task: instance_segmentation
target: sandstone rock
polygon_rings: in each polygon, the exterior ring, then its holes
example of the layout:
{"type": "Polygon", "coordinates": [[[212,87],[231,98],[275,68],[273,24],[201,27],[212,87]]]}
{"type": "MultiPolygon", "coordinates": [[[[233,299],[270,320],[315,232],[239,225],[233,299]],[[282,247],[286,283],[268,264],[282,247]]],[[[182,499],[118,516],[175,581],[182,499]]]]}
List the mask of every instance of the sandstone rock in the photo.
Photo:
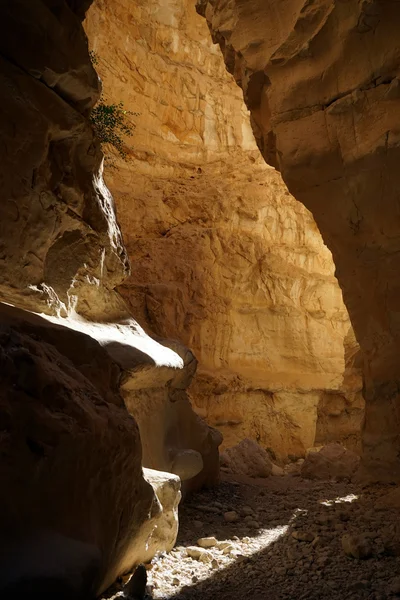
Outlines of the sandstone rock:
{"type": "MultiPolygon", "coordinates": [[[[191,405],[208,423],[222,432],[227,448],[246,438],[258,439],[263,446],[273,449],[280,460],[291,453],[302,456],[318,435],[332,437],[331,416],[325,426],[326,391],[342,394],[344,363],[344,340],[350,325],[334,273],[334,265],[309,212],[289,195],[278,173],[263,163],[255,144],[241,94],[210,37],[205,21],[196,14],[192,0],[169,3],[167,12],[158,0],[137,0],[135,7],[127,0],[95,0],[85,22],[89,40],[98,57],[98,69],[108,98],[140,113],[136,119],[135,139],[126,162],[117,159],[118,171],[106,171],[106,178],[115,198],[127,248],[132,259],[132,273],[120,289],[137,319],[161,336],[180,339],[199,358],[199,372],[190,389],[191,405]],[[322,427],[316,426],[320,407],[322,427]]],[[[359,440],[359,420],[337,418],[336,439],[359,440]]],[[[353,412],[352,387],[343,391],[348,412],[353,412]]]]}
{"type": "Polygon", "coordinates": [[[204,548],[211,548],[217,545],[217,539],[214,537],[208,537],[204,538],[201,538],[197,540],[197,544],[201,547],[204,548]]]}
{"type": "Polygon", "coordinates": [[[230,551],[233,550],[234,547],[233,546],[230,542],[226,541],[221,541],[223,542],[218,542],[217,547],[218,549],[223,551],[227,549],[230,551]]]}
{"type": "Polygon", "coordinates": [[[246,475],[253,478],[260,477],[267,477],[271,474],[273,466],[271,461],[266,451],[255,442],[249,439],[245,439],[235,446],[227,449],[221,454],[221,464],[228,466],[233,473],[246,475]]]}
{"type": "Polygon", "coordinates": [[[279,167],[291,193],[311,210],[326,243],[332,251],[338,277],[362,353],[366,410],[363,444],[365,469],[379,479],[398,480],[400,476],[398,456],[400,448],[398,386],[400,330],[393,326],[393,314],[399,302],[397,264],[398,241],[393,240],[397,222],[396,196],[400,183],[400,173],[397,167],[399,152],[399,132],[397,126],[400,97],[398,72],[400,60],[398,46],[394,44],[400,24],[400,12],[394,3],[322,1],[312,5],[294,0],[284,3],[277,0],[255,1],[247,11],[240,0],[198,0],[198,9],[206,17],[215,40],[219,42],[229,69],[243,89],[245,100],[252,113],[253,128],[266,161],[279,167]],[[363,50],[373,44],[372,58],[363,50]],[[379,172],[385,184],[384,200],[380,181],[379,172]]]}
{"type": "Polygon", "coordinates": [[[136,424],[126,410],[118,393],[119,373],[107,354],[92,338],[8,306],[2,306],[0,312],[0,408],[2,431],[0,442],[3,458],[0,487],[8,492],[0,498],[0,553],[8,559],[2,563],[1,587],[4,594],[18,593],[22,579],[31,582],[33,594],[37,582],[55,579],[78,594],[95,594],[106,588],[119,576],[141,562],[150,529],[143,537],[143,528],[150,516],[155,519],[162,509],[151,488],[142,476],[140,439],[136,424]]]}
{"type": "Polygon", "coordinates": [[[360,462],[360,457],[354,453],[346,449],[339,444],[329,444],[321,449],[319,452],[313,452],[308,454],[301,468],[301,474],[304,478],[327,480],[333,478],[339,480],[351,478],[359,466],[360,462]]]}
{"type": "Polygon", "coordinates": [[[190,384],[196,371],[197,362],[191,351],[181,344],[170,340],[159,339],[157,350],[151,354],[148,350],[149,344],[147,340],[140,350],[123,346],[123,352],[116,355],[113,348],[107,347],[124,370],[121,391],[128,409],[137,421],[141,435],[143,450],[143,462],[146,467],[176,473],[183,481],[182,490],[184,494],[203,485],[213,485],[219,480],[219,462],[218,447],[221,442],[221,434],[207,425],[193,410],[186,389],[190,384]],[[174,362],[171,362],[170,354],[174,355],[174,362]]]}
{"type": "Polygon", "coordinates": [[[322,446],[312,446],[314,447],[307,448],[305,455],[306,457],[311,454],[315,453],[320,452],[320,450],[324,447],[322,446]]]}
{"type": "Polygon", "coordinates": [[[150,562],[153,557],[158,553],[172,550],[175,544],[178,532],[178,507],[181,496],[180,488],[181,484],[178,476],[168,473],[145,468],[143,470],[144,479],[151,485],[160,504],[161,509],[153,519],[145,523],[143,528],[148,531],[146,538],[146,551],[141,553],[141,562],[145,563],[150,562]]]}
{"type": "Polygon", "coordinates": [[[224,514],[224,520],[229,523],[237,522],[239,520],[239,516],[237,512],[235,511],[229,511],[225,513],[224,514]]]}
{"type": "Polygon", "coordinates": [[[198,560],[205,563],[211,562],[213,557],[211,553],[207,550],[193,546],[190,546],[186,548],[187,555],[192,558],[196,560],[198,560]]]}
{"type": "Polygon", "coordinates": [[[1,5],[1,51],[2,55],[0,95],[2,108],[1,125],[4,142],[1,160],[6,177],[1,189],[0,216],[1,260],[0,297],[9,303],[44,312],[61,311],[65,315],[71,301],[81,313],[106,314],[108,310],[106,299],[107,291],[119,284],[128,273],[128,261],[116,219],[113,200],[102,179],[102,154],[86,116],[100,94],[100,84],[89,57],[86,38],[79,19],[65,2],[58,2],[57,17],[46,1],[19,0],[1,5]],[[88,302],[87,290],[95,288],[97,294],[93,301],[88,302]],[[104,281],[105,287],[104,297],[99,287],[104,281]],[[14,164],[14,156],[18,156],[18,169],[14,164]]]}
{"type": "Polygon", "coordinates": [[[341,540],[342,547],[346,555],[353,558],[360,559],[366,559],[372,557],[372,549],[370,541],[361,535],[355,535],[345,534],[341,540]]]}
{"type": "Polygon", "coordinates": [[[182,481],[193,478],[201,472],[203,468],[203,462],[202,455],[197,451],[185,449],[177,452],[174,457],[171,467],[171,472],[177,474],[182,481]]]}
{"type": "Polygon", "coordinates": [[[134,600],[143,600],[145,596],[146,592],[147,580],[147,571],[145,565],[139,565],[130,579],[124,587],[124,597],[131,598],[134,600]]]}
{"type": "Polygon", "coordinates": [[[67,319],[47,316],[46,319],[56,324],[62,324],[95,338],[105,349],[121,370],[120,386],[127,408],[137,419],[142,440],[144,466],[161,471],[177,472],[184,481],[184,492],[207,483],[212,484],[217,481],[219,472],[218,447],[220,440],[220,433],[213,430],[193,412],[186,391],[196,370],[196,361],[191,352],[179,343],[150,337],[131,316],[125,313],[120,321],[99,323],[90,321],[73,314],[67,319]],[[188,445],[195,446],[197,450],[188,449],[188,445]]]}
{"type": "Polygon", "coordinates": [[[276,476],[283,476],[285,473],[283,468],[277,465],[273,464],[272,466],[271,475],[276,476]]]}

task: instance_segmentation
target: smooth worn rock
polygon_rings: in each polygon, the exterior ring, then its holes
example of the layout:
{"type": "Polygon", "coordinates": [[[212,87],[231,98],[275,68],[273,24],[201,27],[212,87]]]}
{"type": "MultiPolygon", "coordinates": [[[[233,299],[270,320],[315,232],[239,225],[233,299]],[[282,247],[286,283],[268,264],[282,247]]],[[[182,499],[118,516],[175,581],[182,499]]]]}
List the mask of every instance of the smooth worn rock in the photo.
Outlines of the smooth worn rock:
{"type": "Polygon", "coordinates": [[[276,476],[282,476],[285,474],[283,468],[277,465],[273,464],[272,466],[271,475],[276,476]]]}
{"type": "Polygon", "coordinates": [[[186,449],[179,451],[175,455],[171,467],[171,472],[176,474],[184,481],[192,478],[199,474],[203,469],[204,465],[202,455],[198,452],[193,450],[186,449]]]}
{"type": "Polygon", "coordinates": [[[346,534],[342,537],[341,542],[343,550],[347,556],[358,559],[366,559],[372,557],[372,549],[370,541],[366,537],[362,535],[354,535],[346,534]]]}
{"type": "Polygon", "coordinates": [[[233,550],[234,548],[233,544],[228,541],[221,541],[223,542],[218,542],[217,547],[218,549],[223,551],[227,550],[227,552],[229,552],[233,550]]]}
{"type": "Polygon", "coordinates": [[[211,548],[217,545],[218,543],[216,538],[214,537],[204,537],[206,538],[201,538],[197,540],[197,543],[200,547],[205,548],[211,548]]]}
{"type": "Polygon", "coordinates": [[[147,580],[147,571],[145,565],[139,565],[132,576],[128,582],[124,587],[124,596],[130,599],[135,600],[144,600],[146,592],[147,580]]]}
{"type": "MultiPolygon", "coordinates": [[[[61,312],[65,317],[71,306],[83,314],[95,316],[113,314],[114,307],[107,299],[108,291],[120,283],[130,270],[115,212],[114,201],[103,180],[102,152],[87,118],[88,112],[100,95],[100,83],[89,56],[86,37],[79,19],[65,1],[58,0],[53,4],[43,1],[16,0],[2,3],[0,24],[1,68],[0,97],[2,112],[0,117],[3,142],[1,153],[2,170],[6,174],[1,187],[0,218],[1,251],[0,296],[2,300],[32,310],[49,313],[61,312]]],[[[77,1],[77,5],[90,4],[77,1]]]]}
{"type": "Polygon", "coordinates": [[[141,554],[141,562],[148,563],[158,553],[172,550],[175,544],[178,532],[179,523],[178,514],[178,507],[181,497],[181,483],[179,477],[169,473],[143,468],[143,474],[144,478],[152,487],[161,509],[155,517],[144,524],[143,528],[148,530],[146,545],[146,551],[141,554]]]}
{"type": "Polygon", "coordinates": [[[148,539],[155,525],[148,522],[149,516],[154,519],[162,512],[152,488],[142,476],[140,437],[136,423],[126,410],[118,390],[119,371],[106,352],[93,338],[64,327],[54,325],[39,317],[3,304],[0,309],[0,417],[2,424],[0,443],[3,458],[0,479],[1,488],[8,491],[0,498],[0,553],[2,557],[0,584],[4,597],[23,590],[30,580],[33,594],[36,587],[33,581],[60,580],[60,587],[67,586],[75,595],[97,593],[105,589],[120,575],[130,570],[141,561],[148,539]]]}
{"type": "Polygon", "coordinates": [[[228,523],[233,523],[238,521],[239,520],[239,516],[237,512],[235,511],[229,511],[225,513],[224,514],[224,520],[228,523]]]}
{"type": "MultiPolygon", "coordinates": [[[[124,370],[124,374],[121,384],[121,392],[128,410],[134,417],[138,424],[142,441],[144,465],[149,468],[175,473],[182,479],[182,494],[205,485],[215,485],[219,478],[219,457],[218,450],[222,437],[220,433],[211,427],[193,411],[187,391],[196,372],[197,360],[189,349],[178,342],[158,338],[160,341],[151,340],[155,346],[153,351],[149,351],[149,340],[145,340],[139,345],[129,350],[125,345],[114,357],[124,370]]],[[[110,352],[114,350],[109,346],[110,352]]]]}

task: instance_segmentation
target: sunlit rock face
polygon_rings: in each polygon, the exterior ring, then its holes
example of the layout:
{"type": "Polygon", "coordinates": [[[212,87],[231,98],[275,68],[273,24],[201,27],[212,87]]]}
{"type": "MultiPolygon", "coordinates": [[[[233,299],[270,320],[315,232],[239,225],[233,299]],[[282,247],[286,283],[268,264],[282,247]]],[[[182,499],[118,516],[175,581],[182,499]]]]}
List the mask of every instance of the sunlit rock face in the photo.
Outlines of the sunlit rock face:
{"type": "Polygon", "coordinates": [[[399,216],[398,205],[400,140],[398,122],[400,91],[399,77],[400,49],[396,42],[400,25],[400,12],[396,2],[336,2],[325,0],[310,3],[299,0],[280,1],[200,0],[197,7],[206,18],[216,41],[220,42],[227,66],[243,89],[260,147],[267,161],[278,165],[291,192],[311,210],[325,241],[333,253],[339,280],[363,356],[367,407],[364,439],[365,463],[378,476],[396,477],[400,475],[398,455],[400,449],[399,378],[399,348],[400,344],[398,255],[399,251],[399,216]]]}
{"type": "MultiPolygon", "coordinates": [[[[123,102],[126,109],[136,112],[134,137],[127,140],[128,162],[114,158],[117,169],[106,169],[106,178],[115,198],[124,239],[131,261],[132,274],[120,289],[135,316],[160,336],[178,339],[192,349],[200,365],[190,391],[193,407],[212,425],[223,431],[225,447],[233,445],[245,437],[255,439],[282,459],[289,454],[300,455],[317,440],[341,440],[359,451],[359,433],[363,416],[362,382],[359,376],[344,380],[346,370],[344,341],[351,327],[336,279],[332,259],[309,212],[290,196],[278,173],[264,163],[257,148],[241,92],[226,69],[218,47],[212,43],[205,21],[196,14],[193,1],[184,0],[95,1],[84,22],[108,102],[123,102]]],[[[139,404],[129,391],[131,411],[139,404]]]]}

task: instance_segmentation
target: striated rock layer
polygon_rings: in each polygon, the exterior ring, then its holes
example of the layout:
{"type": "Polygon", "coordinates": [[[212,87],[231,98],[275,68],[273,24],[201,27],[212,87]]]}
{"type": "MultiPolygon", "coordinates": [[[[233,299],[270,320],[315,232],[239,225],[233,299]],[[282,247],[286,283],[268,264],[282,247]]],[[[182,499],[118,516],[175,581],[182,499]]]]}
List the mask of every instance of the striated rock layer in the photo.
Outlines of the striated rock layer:
{"type": "MultiPolygon", "coordinates": [[[[127,410],[120,392],[120,384],[146,370],[155,383],[161,370],[164,378],[161,385],[168,385],[186,365],[178,353],[147,336],[130,314],[114,289],[128,273],[128,261],[115,214],[113,200],[102,179],[102,153],[87,118],[100,93],[100,82],[90,60],[82,21],[90,0],[18,0],[0,3],[1,51],[1,144],[2,178],[0,210],[1,244],[0,299],[26,309],[47,313],[46,320],[23,309],[0,305],[0,452],[2,456],[0,487],[5,491],[0,502],[0,585],[2,597],[86,598],[102,591],[120,575],[158,552],[170,548],[176,535],[180,480],[175,474],[142,473],[142,448],[137,424],[127,410]],[[125,368],[121,356],[135,364],[125,368]]],[[[203,469],[201,433],[209,428],[203,423],[194,429],[198,435],[196,452],[181,441],[168,450],[172,468],[182,466],[181,456],[194,456],[203,469]]],[[[210,470],[218,472],[217,448],[207,440],[205,456],[214,458],[210,470]]],[[[195,475],[185,464],[187,477],[195,475]]]]}
{"type": "MultiPolygon", "coordinates": [[[[351,328],[336,279],[332,259],[309,212],[291,197],[277,172],[264,163],[255,144],[242,94],[226,71],[218,47],[211,43],[206,24],[196,13],[192,1],[126,0],[96,0],[84,22],[104,85],[104,95],[109,102],[123,102],[126,109],[136,112],[134,137],[127,140],[128,162],[114,158],[117,169],[106,169],[106,178],[116,200],[118,213],[133,271],[120,289],[135,316],[160,336],[178,339],[192,349],[199,362],[199,371],[190,389],[191,402],[199,414],[224,434],[224,446],[232,446],[245,437],[255,439],[282,459],[291,454],[300,455],[317,441],[342,441],[359,451],[359,433],[363,417],[362,381],[355,371],[345,380],[344,340],[351,328]]],[[[144,421],[143,401],[125,391],[128,405],[139,422],[144,421]]],[[[145,397],[145,404],[162,402],[145,397]]]]}
{"type": "Polygon", "coordinates": [[[364,439],[365,463],[379,476],[399,477],[400,473],[398,458],[400,447],[399,379],[399,347],[400,343],[398,254],[400,245],[398,204],[400,140],[398,121],[400,97],[400,48],[396,42],[400,25],[400,11],[396,2],[319,0],[315,2],[263,0],[242,1],[198,0],[198,8],[207,19],[215,40],[221,44],[227,66],[243,89],[260,147],[267,161],[278,165],[291,192],[311,210],[326,242],[333,254],[338,276],[362,353],[367,406],[364,439]]]}

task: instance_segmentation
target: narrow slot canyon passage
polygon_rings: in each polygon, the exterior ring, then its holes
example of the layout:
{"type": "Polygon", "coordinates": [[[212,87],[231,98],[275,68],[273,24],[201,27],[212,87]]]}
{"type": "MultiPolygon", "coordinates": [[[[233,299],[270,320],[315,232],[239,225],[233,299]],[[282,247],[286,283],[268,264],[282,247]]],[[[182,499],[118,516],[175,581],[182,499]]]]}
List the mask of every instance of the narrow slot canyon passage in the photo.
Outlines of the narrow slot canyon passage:
{"type": "MultiPolygon", "coordinates": [[[[132,143],[128,139],[127,160],[113,156],[114,165],[105,169],[105,177],[116,203],[117,213],[131,264],[131,273],[119,289],[139,324],[160,337],[177,339],[191,349],[198,362],[196,374],[187,392],[195,412],[223,434],[221,449],[228,448],[248,438],[258,443],[282,464],[290,457],[303,458],[307,448],[342,441],[350,449],[360,453],[364,404],[358,347],[334,272],[333,258],[324,244],[311,214],[289,194],[279,174],[262,160],[251,130],[250,118],[240,90],[226,68],[219,49],[212,41],[205,21],[196,13],[194,2],[137,2],[134,9],[117,0],[112,4],[96,0],[88,12],[85,27],[108,102],[122,103],[137,113],[132,143]]],[[[154,427],[154,414],[144,416],[137,390],[124,395],[140,426],[143,438],[153,438],[144,419],[149,418],[154,427]]],[[[159,467],[145,441],[145,459],[154,469],[159,467]]],[[[160,412],[154,396],[143,400],[160,412]]]]}
{"type": "Polygon", "coordinates": [[[0,4],[0,114],[2,173],[0,225],[0,598],[6,600],[114,600],[202,600],[239,598],[261,600],[383,600],[400,597],[400,415],[398,405],[398,266],[400,221],[398,212],[400,52],[397,41],[400,13],[395,2],[312,0],[99,0],[16,0],[0,4]]]}

